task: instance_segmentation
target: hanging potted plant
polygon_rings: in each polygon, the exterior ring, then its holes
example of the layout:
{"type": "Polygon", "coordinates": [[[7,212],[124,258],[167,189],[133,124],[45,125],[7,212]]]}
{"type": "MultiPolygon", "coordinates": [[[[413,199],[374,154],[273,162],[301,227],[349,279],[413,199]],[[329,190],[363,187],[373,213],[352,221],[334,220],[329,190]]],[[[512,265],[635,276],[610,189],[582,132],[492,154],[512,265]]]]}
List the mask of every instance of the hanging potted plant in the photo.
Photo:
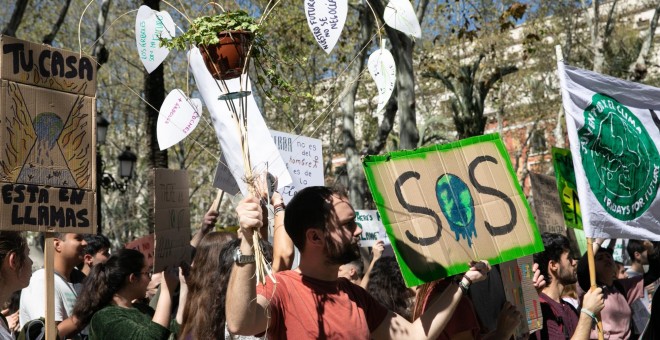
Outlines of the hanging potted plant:
{"type": "Polygon", "coordinates": [[[215,79],[224,80],[239,77],[247,65],[248,53],[252,56],[258,56],[264,45],[259,25],[256,20],[245,11],[238,10],[226,12],[212,16],[204,16],[195,19],[188,30],[183,34],[171,39],[161,39],[161,45],[170,49],[187,50],[191,45],[199,47],[207,68],[215,79]]]}

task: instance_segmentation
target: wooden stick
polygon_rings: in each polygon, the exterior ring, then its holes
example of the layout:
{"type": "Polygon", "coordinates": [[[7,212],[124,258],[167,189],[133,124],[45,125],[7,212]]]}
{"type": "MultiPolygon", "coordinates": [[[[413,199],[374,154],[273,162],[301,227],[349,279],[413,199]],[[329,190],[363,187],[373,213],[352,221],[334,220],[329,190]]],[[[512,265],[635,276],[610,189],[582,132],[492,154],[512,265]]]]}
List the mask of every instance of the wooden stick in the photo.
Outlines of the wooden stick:
{"type": "Polygon", "coordinates": [[[211,208],[212,210],[217,211],[219,210],[219,207],[224,196],[224,192],[222,189],[218,189],[215,200],[213,202],[211,208]]]}
{"type": "Polygon", "coordinates": [[[57,330],[54,319],[55,308],[54,289],[54,233],[45,233],[44,254],[45,276],[45,291],[46,289],[45,300],[46,311],[45,318],[45,330],[46,340],[55,340],[57,335],[57,330]]]}
{"type": "MultiPolygon", "coordinates": [[[[592,238],[587,238],[587,255],[589,271],[591,290],[593,290],[597,288],[596,280],[595,261],[593,249],[593,242],[592,238]]],[[[597,313],[597,324],[598,334],[599,340],[604,340],[603,329],[602,321],[600,317],[600,313],[597,313]]]]}

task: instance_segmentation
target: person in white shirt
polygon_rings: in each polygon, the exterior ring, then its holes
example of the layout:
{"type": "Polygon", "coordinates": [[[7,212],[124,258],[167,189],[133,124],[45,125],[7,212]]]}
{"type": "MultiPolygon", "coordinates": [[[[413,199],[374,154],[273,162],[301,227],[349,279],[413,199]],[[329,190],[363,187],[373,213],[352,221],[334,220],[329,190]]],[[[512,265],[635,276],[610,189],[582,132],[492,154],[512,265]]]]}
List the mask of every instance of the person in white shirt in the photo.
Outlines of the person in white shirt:
{"type": "MultiPolygon", "coordinates": [[[[74,271],[76,265],[83,261],[83,255],[86,244],[82,234],[68,233],[55,233],[54,242],[54,263],[55,279],[54,290],[55,308],[54,319],[57,324],[60,335],[67,335],[73,333],[77,328],[74,322],[62,322],[71,316],[78,294],[82,287],[82,276],[78,270],[74,271]]],[[[23,289],[21,296],[19,311],[19,317],[21,329],[28,321],[45,317],[45,269],[40,269],[33,273],[29,286],[23,289]]]]}

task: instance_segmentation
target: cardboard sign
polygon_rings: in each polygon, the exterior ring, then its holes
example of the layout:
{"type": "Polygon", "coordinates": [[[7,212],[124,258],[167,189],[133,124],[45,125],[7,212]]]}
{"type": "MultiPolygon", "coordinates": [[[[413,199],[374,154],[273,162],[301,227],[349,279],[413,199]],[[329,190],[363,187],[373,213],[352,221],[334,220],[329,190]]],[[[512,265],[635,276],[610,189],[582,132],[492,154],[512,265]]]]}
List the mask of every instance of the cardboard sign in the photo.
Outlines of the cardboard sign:
{"type": "Polygon", "coordinates": [[[167,266],[178,266],[183,261],[190,263],[191,257],[190,237],[191,233],[190,222],[189,193],[189,180],[186,170],[173,170],[160,168],[153,171],[155,190],[154,212],[155,220],[155,243],[154,272],[160,272],[167,266]]]}
{"type": "Polygon", "coordinates": [[[319,45],[325,52],[329,54],[339,39],[345,23],[348,10],[348,0],[309,0],[304,2],[304,8],[307,19],[308,25],[315,39],[319,45]]]}
{"type": "Polygon", "coordinates": [[[552,149],[553,163],[558,191],[566,226],[571,228],[582,229],[582,219],[579,199],[578,196],[572,157],[570,150],[553,147],[552,149]]]}
{"type": "Polygon", "coordinates": [[[154,234],[149,234],[149,235],[136,239],[126,244],[124,248],[137,250],[141,252],[145,257],[145,263],[150,267],[152,267],[154,262],[154,247],[155,239],[154,234]]]}
{"type": "Polygon", "coordinates": [[[530,172],[530,177],[533,194],[533,209],[535,218],[538,228],[541,233],[546,232],[566,235],[566,228],[564,222],[564,217],[561,204],[556,190],[557,185],[554,177],[530,172]]]}
{"type": "Polygon", "coordinates": [[[87,56],[3,36],[0,41],[0,142],[0,185],[2,196],[0,203],[0,229],[7,230],[91,233],[96,224],[95,205],[96,200],[95,97],[95,68],[87,56]]]}
{"type": "Polygon", "coordinates": [[[373,52],[368,59],[368,69],[378,88],[378,105],[376,111],[378,113],[383,109],[389,100],[396,84],[396,65],[392,55],[387,49],[382,48],[373,52]]]}
{"type": "Polygon", "coordinates": [[[514,173],[509,156],[498,134],[475,137],[444,145],[438,145],[412,150],[405,150],[383,155],[365,157],[363,162],[367,180],[377,207],[390,239],[406,283],[409,287],[467,271],[469,261],[483,259],[495,264],[532,254],[543,250],[543,244],[527,201],[514,173]]]}
{"type": "Polygon", "coordinates": [[[382,222],[379,215],[377,210],[355,210],[355,220],[357,224],[362,230],[360,237],[360,247],[372,247],[377,241],[382,239],[384,235],[380,235],[380,227],[382,226],[382,222]]]}
{"type": "Polygon", "coordinates": [[[212,77],[205,65],[199,50],[195,48],[190,51],[188,56],[192,72],[203,100],[210,113],[216,133],[228,167],[231,171],[244,197],[248,195],[248,187],[245,180],[244,160],[241,145],[241,127],[237,125],[235,117],[245,113],[247,117],[247,137],[250,155],[250,163],[253,168],[253,175],[259,175],[258,171],[262,169],[267,171],[278,179],[278,190],[291,183],[291,178],[285,164],[271,138],[264,120],[259,110],[253,95],[241,98],[222,100],[217,99],[226,92],[251,91],[250,79],[246,76],[219,82],[212,77]]]}
{"type": "Polygon", "coordinates": [[[322,144],[320,140],[307,137],[294,135],[273,130],[270,130],[273,141],[286,165],[288,171],[291,176],[292,183],[284,187],[280,192],[286,205],[299,190],[311,186],[324,186],[322,144]]]}
{"type": "Polygon", "coordinates": [[[533,285],[533,278],[534,272],[532,271],[533,259],[531,255],[511,261],[505,262],[500,265],[503,285],[507,301],[511,302],[524,316],[527,322],[521,322],[515,334],[515,339],[527,339],[527,335],[543,327],[543,320],[539,298],[538,294],[533,285]]]}

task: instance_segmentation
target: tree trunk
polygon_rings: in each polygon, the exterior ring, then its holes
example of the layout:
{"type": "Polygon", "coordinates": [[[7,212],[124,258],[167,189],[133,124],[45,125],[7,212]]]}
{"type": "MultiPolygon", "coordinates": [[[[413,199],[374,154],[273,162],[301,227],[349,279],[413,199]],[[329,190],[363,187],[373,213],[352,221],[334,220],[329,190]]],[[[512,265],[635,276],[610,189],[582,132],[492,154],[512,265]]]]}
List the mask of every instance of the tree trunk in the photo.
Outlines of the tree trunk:
{"type": "Polygon", "coordinates": [[[359,17],[360,27],[359,42],[356,47],[357,59],[352,65],[348,74],[348,79],[351,81],[346,93],[340,100],[340,107],[343,113],[343,128],[344,152],[346,159],[346,166],[348,177],[348,184],[349,200],[355,209],[362,209],[364,205],[366,193],[366,186],[364,173],[362,169],[360,158],[355,139],[355,100],[359,84],[359,78],[364,68],[366,56],[362,48],[371,42],[372,26],[371,12],[363,2],[359,9],[359,17]]]}
{"type": "Polygon", "coordinates": [[[105,30],[108,13],[111,0],[103,0],[101,6],[101,10],[97,18],[96,35],[96,43],[93,50],[92,54],[95,58],[97,62],[98,67],[106,63],[109,55],[109,53],[105,45],[105,40],[103,36],[105,30]]]}
{"type": "Polygon", "coordinates": [[[15,37],[16,31],[22,21],[22,19],[29,1],[30,0],[17,0],[10,20],[5,27],[1,33],[8,36],[15,37]]]}
{"type": "Polygon", "coordinates": [[[651,20],[648,32],[640,49],[637,59],[629,67],[629,72],[628,79],[634,81],[638,82],[645,78],[648,72],[647,65],[647,60],[651,51],[653,50],[653,42],[660,14],[660,2],[654,12],[653,18],[651,20]]]}
{"type": "Polygon", "coordinates": [[[44,37],[42,41],[44,44],[51,45],[60,28],[63,23],[68,11],[71,1],[72,0],[66,0],[59,14],[58,19],[51,29],[51,32],[44,37]]]}
{"type": "MultiPolygon", "coordinates": [[[[147,127],[146,129],[149,154],[149,168],[168,168],[168,159],[167,150],[160,150],[157,138],[157,123],[159,111],[158,111],[165,99],[165,91],[163,71],[163,66],[162,64],[150,74],[145,72],[144,89],[144,95],[145,99],[150,105],[146,105],[146,113],[147,117],[146,121],[147,127]]],[[[153,233],[155,221],[153,214],[153,209],[149,209],[148,221],[149,233],[153,233]]],[[[144,0],[144,4],[148,6],[154,10],[159,11],[159,6],[160,0],[144,0]]],[[[149,183],[148,187],[149,193],[148,197],[154,197],[153,178],[149,175],[149,183]]]]}

